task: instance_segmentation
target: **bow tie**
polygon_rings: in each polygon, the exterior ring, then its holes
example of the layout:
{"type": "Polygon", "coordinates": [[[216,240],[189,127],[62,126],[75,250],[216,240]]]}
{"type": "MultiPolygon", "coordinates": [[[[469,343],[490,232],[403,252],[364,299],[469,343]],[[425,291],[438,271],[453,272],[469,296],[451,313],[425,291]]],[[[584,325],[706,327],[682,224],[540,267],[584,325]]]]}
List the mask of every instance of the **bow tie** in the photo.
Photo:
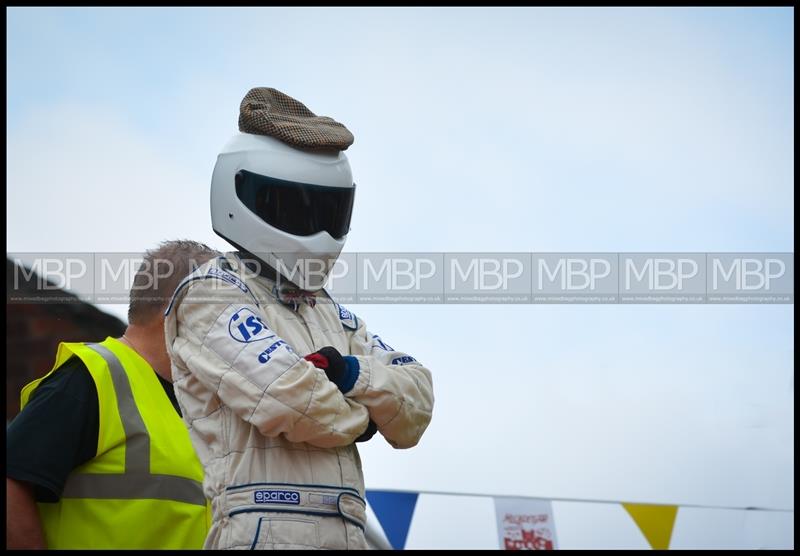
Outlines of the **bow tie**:
{"type": "Polygon", "coordinates": [[[303,290],[291,285],[283,284],[273,286],[273,293],[278,300],[285,305],[290,306],[296,311],[301,303],[305,303],[313,308],[317,300],[316,296],[318,292],[303,290]]]}

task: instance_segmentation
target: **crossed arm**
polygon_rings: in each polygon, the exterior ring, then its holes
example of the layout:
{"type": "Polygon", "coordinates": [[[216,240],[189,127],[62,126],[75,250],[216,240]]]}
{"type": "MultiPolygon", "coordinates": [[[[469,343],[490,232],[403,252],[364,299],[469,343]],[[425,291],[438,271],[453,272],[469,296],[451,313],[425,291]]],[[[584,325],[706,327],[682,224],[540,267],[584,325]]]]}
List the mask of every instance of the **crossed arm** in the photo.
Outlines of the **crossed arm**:
{"type": "Polygon", "coordinates": [[[368,332],[363,322],[347,334],[350,353],[357,362],[357,378],[343,393],[319,368],[293,351],[291,346],[272,331],[264,321],[261,311],[247,291],[212,279],[201,279],[190,284],[178,299],[175,331],[166,330],[173,361],[212,391],[241,418],[255,426],[265,436],[273,437],[282,434],[291,442],[304,442],[321,447],[350,445],[366,431],[370,419],[391,445],[397,448],[407,448],[416,445],[430,422],[434,400],[430,371],[409,355],[395,350],[368,332]],[[203,303],[202,298],[219,298],[225,294],[225,303],[203,303]]]}
{"type": "Polygon", "coordinates": [[[352,444],[367,428],[369,420],[368,410],[355,400],[346,398],[321,370],[295,353],[290,345],[269,329],[252,297],[234,286],[205,279],[196,281],[187,287],[177,306],[177,327],[171,340],[168,324],[168,345],[177,367],[192,375],[242,419],[256,427],[263,435],[273,437],[283,434],[291,442],[305,442],[319,447],[328,448],[352,444]],[[210,298],[220,299],[224,293],[225,303],[199,301],[210,298]]]}

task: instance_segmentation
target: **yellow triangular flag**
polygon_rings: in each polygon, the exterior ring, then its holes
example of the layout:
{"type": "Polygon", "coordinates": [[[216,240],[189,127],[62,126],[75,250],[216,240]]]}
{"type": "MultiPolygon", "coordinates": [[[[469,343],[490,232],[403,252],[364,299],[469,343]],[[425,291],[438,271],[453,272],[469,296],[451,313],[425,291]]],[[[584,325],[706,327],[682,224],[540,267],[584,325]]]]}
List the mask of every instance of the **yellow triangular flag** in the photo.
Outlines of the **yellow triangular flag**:
{"type": "Polygon", "coordinates": [[[678,507],[673,505],[659,505],[622,503],[622,505],[632,517],[647,540],[653,549],[664,550],[669,548],[670,541],[678,507]]]}

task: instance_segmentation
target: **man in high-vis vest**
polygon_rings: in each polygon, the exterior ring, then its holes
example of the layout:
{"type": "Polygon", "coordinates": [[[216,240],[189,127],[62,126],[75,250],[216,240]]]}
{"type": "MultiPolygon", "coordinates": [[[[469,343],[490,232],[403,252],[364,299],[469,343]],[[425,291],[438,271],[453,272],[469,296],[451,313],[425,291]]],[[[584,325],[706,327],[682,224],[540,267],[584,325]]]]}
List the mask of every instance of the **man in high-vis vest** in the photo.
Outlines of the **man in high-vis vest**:
{"type": "Polygon", "coordinates": [[[52,371],[22,388],[21,411],[7,427],[7,548],[96,549],[201,549],[208,531],[211,511],[202,490],[203,468],[195,453],[175,398],[164,336],[164,308],[179,281],[217,254],[205,245],[189,241],[170,241],[146,253],[130,291],[129,324],[123,336],[92,344],[61,342],[52,371]]]}
{"type": "Polygon", "coordinates": [[[274,89],[256,88],[247,94],[241,105],[239,133],[221,150],[211,181],[211,208],[213,229],[240,251],[212,259],[180,284],[167,310],[165,333],[172,361],[176,395],[206,473],[204,488],[212,506],[212,523],[205,549],[367,549],[365,487],[357,442],[367,441],[377,432],[397,450],[417,445],[431,420],[434,400],[431,372],[417,359],[392,347],[368,330],[363,320],[332,300],[323,288],[326,277],[343,246],[349,229],[355,186],[344,149],[354,140],[347,128],[329,118],[316,116],[298,101],[274,89]],[[305,262],[316,272],[305,273],[305,262]]]}

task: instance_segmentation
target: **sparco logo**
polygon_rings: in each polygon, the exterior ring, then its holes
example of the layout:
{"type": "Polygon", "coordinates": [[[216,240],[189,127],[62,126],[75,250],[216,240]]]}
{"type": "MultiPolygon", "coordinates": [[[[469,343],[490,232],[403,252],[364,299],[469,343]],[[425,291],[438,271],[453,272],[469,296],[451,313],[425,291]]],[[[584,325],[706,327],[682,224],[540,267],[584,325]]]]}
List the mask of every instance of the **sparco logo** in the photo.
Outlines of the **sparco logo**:
{"type": "Polygon", "coordinates": [[[298,491],[275,490],[259,490],[254,492],[254,503],[277,503],[299,505],[300,503],[300,495],[298,491]]]}

